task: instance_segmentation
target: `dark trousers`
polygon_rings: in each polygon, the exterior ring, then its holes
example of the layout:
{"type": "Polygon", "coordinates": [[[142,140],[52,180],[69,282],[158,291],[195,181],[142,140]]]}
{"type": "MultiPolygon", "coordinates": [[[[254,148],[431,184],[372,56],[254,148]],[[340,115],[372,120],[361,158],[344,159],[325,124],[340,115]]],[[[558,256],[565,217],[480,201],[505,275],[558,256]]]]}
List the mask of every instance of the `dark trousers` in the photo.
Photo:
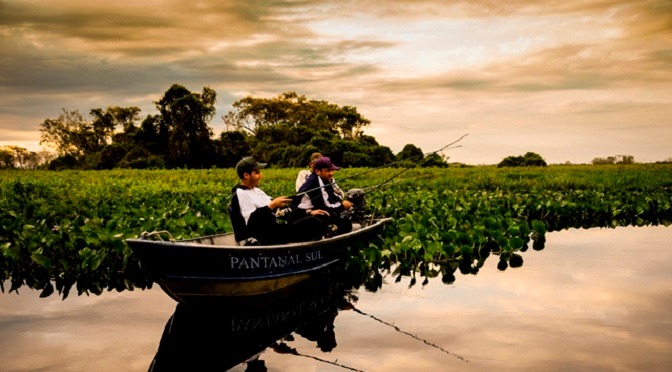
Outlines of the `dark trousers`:
{"type": "Polygon", "coordinates": [[[346,218],[343,218],[339,215],[341,214],[331,210],[329,211],[330,217],[330,223],[337,226],[336,234],[342,234],[347,233],[352,231],[352,221],[346,218]]]}
{"type": "MultiPolygon", "coordinates": [[[[334,210],[328,210],[329,214],[329,217],[321,215],[309,217],[319,219],[322,225],[322,235],[332,235],[335,233],[329,229],[331,225],[336,226],[337,230],[335,232],[336,235],[346,233],[352,231],[352,223],[349,219],[340,217],[340,213],[334,210]]],[[[290,221],[298,221],[302,219],[307,215],[305,210],[299,209],[293,210],[290,216],[290,221]]]]}
{"type": "Polygon", "coordinates": [[[258,240],[261,245],[271,245],[284,244],[294,242],[302,242],[316,240],[320,239],[324,233],[324,222],[319,218],[311,216],[307,216],[288,223],[278,223],[274,215],[270,214],[252,214],[248,222],[247,226],[250,236],[258,240]]]}

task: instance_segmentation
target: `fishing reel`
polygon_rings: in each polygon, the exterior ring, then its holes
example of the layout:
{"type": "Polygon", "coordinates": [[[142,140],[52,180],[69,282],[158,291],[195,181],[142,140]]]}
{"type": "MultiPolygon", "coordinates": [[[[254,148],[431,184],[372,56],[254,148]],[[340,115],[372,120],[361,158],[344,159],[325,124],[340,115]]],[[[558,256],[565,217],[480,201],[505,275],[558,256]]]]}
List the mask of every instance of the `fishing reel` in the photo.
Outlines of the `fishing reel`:
{"type": "Polygon", "coordinates": [[[290,207],[283,207],[285,208],[280,208],[276,210],[275,215],[276,219],[284,223],[288,223],[293,212],[293,209],[290,207]]]}
{"type": "Polygon", "coordinates": [[[368,214],[366,209],[365,190],[358,188],[347,190],[346,196],[346,200],[352,203],[352,207],[348,210],[344,211],[345,217],[349,219],[354,223],[361,223],[367,220],[368,214]]]}

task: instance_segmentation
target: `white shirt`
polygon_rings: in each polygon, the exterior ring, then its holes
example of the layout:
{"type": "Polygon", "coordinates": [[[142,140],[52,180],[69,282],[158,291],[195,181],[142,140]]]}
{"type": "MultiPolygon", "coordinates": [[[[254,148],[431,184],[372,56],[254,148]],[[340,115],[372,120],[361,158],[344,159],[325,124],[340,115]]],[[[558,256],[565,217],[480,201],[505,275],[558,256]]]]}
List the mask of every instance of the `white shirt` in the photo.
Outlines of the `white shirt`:
{"type": "Polygon", "coordinates": [[[295,186],[296,192],[298,192],[300,188],[306,181],[308,177],[312,172],[311,170],[304,169],[299,172],[296,180],[296,184],[295,186]]]}
{"type": "Polygon", "coordinates": [[[247,224],[251,214],[258,208],[268,206],[273,199],[262,190],[256,187],[252,189],[246,189],[238,188],[236,191],[241,212],[246,224],[247,224]]]}

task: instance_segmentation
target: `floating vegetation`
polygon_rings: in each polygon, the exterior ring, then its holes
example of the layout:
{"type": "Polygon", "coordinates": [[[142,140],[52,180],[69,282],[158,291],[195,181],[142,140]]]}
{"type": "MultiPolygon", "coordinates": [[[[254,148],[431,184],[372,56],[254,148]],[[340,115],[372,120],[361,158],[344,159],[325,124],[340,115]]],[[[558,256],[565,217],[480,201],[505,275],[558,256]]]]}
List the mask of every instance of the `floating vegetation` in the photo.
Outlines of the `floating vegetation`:
{"type": "MultiPolygon", "coordinates": [[[[383,283],[379,272],[392,274],[397,278],[408,277],[412,286],[438,277],[443,283],[454,283],[457,270],[464,275],[476,274],[488,257],[497,257],[500,271],[523,266],[523,251],[543,249],[547,232],[570,228],[581,228],[656,225],[669,225],[672,220],[672,166],[668,164],[636,164],[630,165],[551,166],[542,168],[511,169],[491,167],[410,169],[404,176],[367,195],[368,209],[376,216],[388,216],[394,219],[381,236],[351,258],[349,265],[369,274],[365,287],[373,291],[383,283]]],[[[73,289],[79,294],[100,294],[106,290],[120,291],[151,287],[153,282],[123,240],[138,237],[144,231],[167,230],[177,239],[231,231],[227,210],[231,188],[238,182],[234,170],[132,170],[52,172],[36,171],[2,171],[0,179],[0,290],[17,291],[23,286],[42,291],[42,297],[58,292],[65,299],[73,289]]],[[[395,169],[358,169],[342,169],[336,176],[342,188],[365,188],[383,182],[399,171],[395,169]]],[[[270,195],[292,195],[296,169],[266,169],[262,187],[270,195]]]]}

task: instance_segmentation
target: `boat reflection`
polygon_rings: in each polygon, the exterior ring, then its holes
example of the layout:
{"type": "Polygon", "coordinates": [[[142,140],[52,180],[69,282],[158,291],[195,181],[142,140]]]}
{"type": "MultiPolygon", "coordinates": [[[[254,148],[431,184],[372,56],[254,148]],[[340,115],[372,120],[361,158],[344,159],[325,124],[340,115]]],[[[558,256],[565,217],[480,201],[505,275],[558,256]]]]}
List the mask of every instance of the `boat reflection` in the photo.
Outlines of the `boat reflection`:
{"type": "Polygon", "coordinates": [[[315,343],[323,351],[330,351],[337,346],[334,331],[334,321],[340,308],[346,308],[352,301],[350,289],[358,286],[341,273],[335,275],[331,272],[270,294],[230,297],[214,297],[210,302],[206,297],[196,304],[178,303],[173,314],[166,324],[157,352],[149,368],[150,371],[194,370],[225,370],[246,362],[248,370],[267,370],[259,355],[269,348],[278,353],[299,354],[288,345],[297,335],[315,343]]]}

